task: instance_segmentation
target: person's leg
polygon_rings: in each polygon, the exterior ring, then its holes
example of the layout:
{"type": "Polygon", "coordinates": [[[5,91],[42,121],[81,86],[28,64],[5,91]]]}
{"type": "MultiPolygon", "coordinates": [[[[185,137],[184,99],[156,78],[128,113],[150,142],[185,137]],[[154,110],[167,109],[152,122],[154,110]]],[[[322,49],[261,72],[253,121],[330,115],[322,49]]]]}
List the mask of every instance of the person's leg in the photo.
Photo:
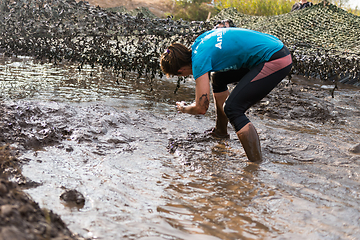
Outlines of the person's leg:
{"type": "Polygon", "coordinates": [[[233,83],[237,82],[249,72],[249,69],[239,69],[237,70],[232,70],[224,72],[219,72],[213,73],[211,78],[212,80],[213,96],[215,105],[216,115],[216,123],[215,128],[211,130],[210,134],[215,137],[220,138],[227,138],[230,136],[227,132],[228,119],[224,111],[224,104],[230,93],[227,86],[229,83],[233,83]]]}
{"type": "Polygon", "coordinates": [[[228,119],[224,111],[223,107],[226,100],[229,95],[229,91],[227,89],[226,91],[218,93],[213,93],[214,100],[216,113],[216,123],[215,128],[212,132],[211,134],[215,137],[225,138],[229,137],[228,133],[227,132],[228,119]]]}
{"type": "Polygon", "coordinates": [[[280,57],[268,62],[259,65],[250,70],[250,71],[238,84],[231,93],[226,101],[224,108],[224,112],[235,129],[237,135],[244,149],[247,156],[250,161],[261,161],[262,159],[260,142],[259,137],[254,126],[245,115],[246,110],[266,96],[283,78],[285,78],[290,71],[292,66],[291,61],[291,57],[286,51],[283,55],[280,51],[280,57]]]}
{"type": "Polygon", "coordinates": [[[238,131],[236,133],[243,147],[248,158],[251,162],[261,162],[262,160],[261,146],[258,134],[255,128],[251,122],[249,122],[242,128],[238,131]]]}

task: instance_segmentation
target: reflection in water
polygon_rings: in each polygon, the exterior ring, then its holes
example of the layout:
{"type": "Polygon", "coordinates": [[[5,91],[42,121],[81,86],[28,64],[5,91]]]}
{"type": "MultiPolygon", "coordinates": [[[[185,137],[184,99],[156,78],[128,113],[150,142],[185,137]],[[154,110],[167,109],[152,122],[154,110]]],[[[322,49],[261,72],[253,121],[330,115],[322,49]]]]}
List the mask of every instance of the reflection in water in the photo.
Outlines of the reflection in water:
{"type": "MultiPolygon", "coordinates": [[[[85,236],[100,239],[207,239],[360,239],[359,185],[360,156],[356,150],[359,143],[359,119],[360,94],[358,89],[340,87],[333,99],[322,83],[305,81],[282,86],[249,111],[249,117],[259,130],[265,162],[258,164],[249,163],[235,135],[230,128],[231,138],[226,140],[214,139],[203,133],[214,125],[214,109],[204,116],[197,117],[176,113],[174,106],[175,101],[186,99],[192,102],[195,82],[186,81],[175,96],[176,79],[157,79],[149,86],[146,79],[138,78],[136,74],[128,74],[127,79],[120,79],[104,70],[87,68],[78,73],[76,66],[57,66],[37,64],[25,57],[13,61],[4,59],[0,66],[0,102],[7,110],[2,120],[15,128],[4,127],[3,132],[12,139],[23,135],[36,140],[40,145],[40,150],[23,150],[23,175],[42,185],[26,190],[40,205],[60,214],[71,230],[85,236]],[[77,189],[86,198],[83,208],[70,208],[63,204],[60,197],[64,189],[77,189]]],[[[14,147],[19,147],[14,139],[14,147]]]]}
{"type": "Polygon", "coordinates": [[[240,237],[249,238],[263,238],[266,236],[270,236],[272,231],[268,225],[257,220],[253,211],[252,207],[254,199],[267,197],[271,199],[275,192],[267,188],[256,180],[256,170],[258,166],[250,164],[243,169],[243,174],[236,174],[236,177],[216,176],[206,179],[193,176],[187,176],[185,173],[184,179],[193,179],[192,181],[178,182],[171,184],[167,189],[176,197],[174,201],[159,209],[164,217],[174,226],[178,228],[183,228],[188,231],[205,233],[206,234],[219,237],[219,239],[236,239],[240,237]],[[181,218],[185,215],[188,216],[188,220],[181,218]]]}

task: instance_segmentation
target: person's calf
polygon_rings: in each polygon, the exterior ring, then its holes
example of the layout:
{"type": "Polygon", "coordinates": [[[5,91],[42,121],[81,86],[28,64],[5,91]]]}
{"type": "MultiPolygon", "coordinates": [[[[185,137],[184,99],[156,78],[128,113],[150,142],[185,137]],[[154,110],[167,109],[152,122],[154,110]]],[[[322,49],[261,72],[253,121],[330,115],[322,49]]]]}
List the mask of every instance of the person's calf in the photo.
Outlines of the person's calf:
{"type": "Polygon", "coordinates": [[[243,147],[248,158],[251,162],[261,162],[262,160],[261,146],[258,134],[255,128],[251,122],[247,124],[236,133],[243,147]]]}

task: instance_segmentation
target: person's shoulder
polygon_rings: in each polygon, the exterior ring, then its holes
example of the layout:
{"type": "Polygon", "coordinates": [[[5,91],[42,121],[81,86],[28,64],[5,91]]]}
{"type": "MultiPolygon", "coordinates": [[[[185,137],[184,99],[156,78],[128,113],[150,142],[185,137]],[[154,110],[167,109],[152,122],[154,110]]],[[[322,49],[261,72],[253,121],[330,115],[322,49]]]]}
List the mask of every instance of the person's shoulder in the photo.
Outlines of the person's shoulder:
{"type": "Polygon", "coordinates": [[[223,31],[224,33],[228,32],[235,33],[250,32],[253,32],[254,30],[243,28],[237,27],[233,27],[231,28],[224,28],[223,31]]]}

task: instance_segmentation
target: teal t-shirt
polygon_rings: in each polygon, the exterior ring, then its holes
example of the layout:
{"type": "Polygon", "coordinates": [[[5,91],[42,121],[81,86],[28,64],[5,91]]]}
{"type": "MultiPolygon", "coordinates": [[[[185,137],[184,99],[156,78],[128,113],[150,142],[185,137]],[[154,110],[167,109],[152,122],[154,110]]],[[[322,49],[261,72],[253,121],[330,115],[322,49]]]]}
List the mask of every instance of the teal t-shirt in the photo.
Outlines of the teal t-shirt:
{"type": "Polygon", "coordinates": [[[274,36],[267,34],[251,30],[239,28],[219,28],[204,33],[196,39],[192,46],[192,65],[193,75],[195,79],[208,72],[224,71],[234,69],[247,68],[251,68],[261,63],[269,60],[273,54],[281,49],[284,45],[279,39],[274,36]]]}

